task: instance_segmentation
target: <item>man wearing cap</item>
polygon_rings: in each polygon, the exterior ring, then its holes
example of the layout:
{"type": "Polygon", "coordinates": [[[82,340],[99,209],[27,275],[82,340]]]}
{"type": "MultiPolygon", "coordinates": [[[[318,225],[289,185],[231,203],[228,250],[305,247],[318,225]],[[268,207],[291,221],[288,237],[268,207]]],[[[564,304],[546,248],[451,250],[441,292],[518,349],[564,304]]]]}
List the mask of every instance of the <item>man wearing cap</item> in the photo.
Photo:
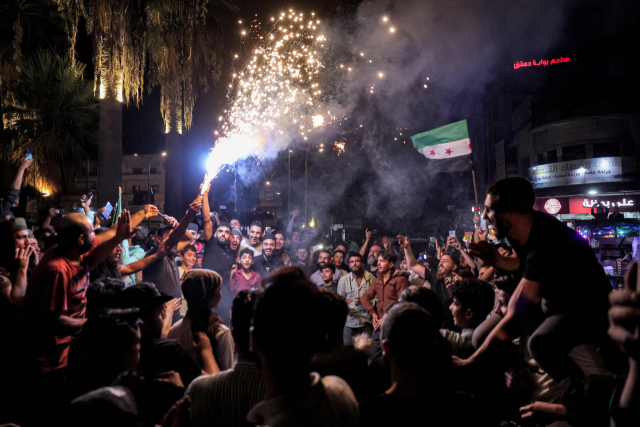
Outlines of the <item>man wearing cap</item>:
{"type": "Polygon", "coordinates": [[[33,234],[28,228],[24,218],[17,218],[5,222],[0,225],[0,241],[7,242],[0,250],[0,295],[15,306],[20,306],[25,295],[28,278],[38,265],[39,259],[38,253],[39,249],[37,245],[33,246],[31,238],[33,234]]]}
{"type": "Polygon", "coordinates": [[[272,234],[268,234],[264,236],[262,243],[262,254],[254,257],[254,268],[263,280],[268,276],[280,268],[284,267],[284,263],[280,257],[275,254],[276,240],[272,234]]]}
{"type": "MultiPolygon", "coordinates": [[[[139,368],[147,377],[154,378],[161,374],[173,371],[178,373],[183,384],[186,388],[194,378],[204,373],[197,365],[190,355],[183,349],[177,340],[162,338],[162,332],[166,317],[171,315],[165,308],[166,303],[172,300],[172,296],[161,293],[153,285],[146,283],[140,283],[127,288],[119,295],[120,307],[125,308],[139,308],[142,322],[140,327],[141,335],[141,346],[139,368]]],[[[207,360],[214,359],[209,340],[209,346],[204,345],[204,341],[209,339],[205,336],[195,350],[207,360]]]]}
{"type": "Polygon", "coordinates": [[[232,227],[231,229],[230,248],[233,253],[237,254],[239,250],[242,240],[242,236],[243,238],[241,231],[237,229],[232,227]]]}

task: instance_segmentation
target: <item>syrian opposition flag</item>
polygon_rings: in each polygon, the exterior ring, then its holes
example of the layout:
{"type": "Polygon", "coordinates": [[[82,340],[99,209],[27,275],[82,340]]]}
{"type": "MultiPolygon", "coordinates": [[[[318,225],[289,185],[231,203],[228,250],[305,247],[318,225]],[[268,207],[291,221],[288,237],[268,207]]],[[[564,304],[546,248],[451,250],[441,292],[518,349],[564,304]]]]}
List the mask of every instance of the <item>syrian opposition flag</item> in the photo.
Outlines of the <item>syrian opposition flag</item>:
{"type": "Polygon", "coordinates": [[[411,137],[414,147],[428,159],[430,160],[427,165],[426,170],[433,173],[446,172],[454,172],[467,171],[471,169],[471,147],[466,119],[442,127],[418,134],[411,137]]]}

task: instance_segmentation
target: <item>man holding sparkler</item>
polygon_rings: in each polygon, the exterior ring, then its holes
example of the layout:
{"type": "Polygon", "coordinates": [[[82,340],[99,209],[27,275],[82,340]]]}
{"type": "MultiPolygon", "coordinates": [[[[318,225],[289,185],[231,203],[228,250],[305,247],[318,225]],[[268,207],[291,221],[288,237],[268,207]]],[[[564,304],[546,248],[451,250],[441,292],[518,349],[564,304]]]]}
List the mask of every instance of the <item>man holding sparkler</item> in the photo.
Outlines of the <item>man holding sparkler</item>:
{"type": "Polygon", "coordinates": [[[222,223],[218,225],[215,234],[210,214],[209,193],[210,185],[207,185],[203,193],[202,215],[204,220],[204,231],[205,247],[202,265],[206,269],[212,270],[219,274],[222,279],[222,299],[219,304],[217,310],[219,315],[224,322],[228,324],[230,317],[230,311],[233,295],[230,288],[230,277],[232,266],[236,259],[236,252],[232,250],[230,246],[231,236],[231,226],[227,223],[222,223]]]}

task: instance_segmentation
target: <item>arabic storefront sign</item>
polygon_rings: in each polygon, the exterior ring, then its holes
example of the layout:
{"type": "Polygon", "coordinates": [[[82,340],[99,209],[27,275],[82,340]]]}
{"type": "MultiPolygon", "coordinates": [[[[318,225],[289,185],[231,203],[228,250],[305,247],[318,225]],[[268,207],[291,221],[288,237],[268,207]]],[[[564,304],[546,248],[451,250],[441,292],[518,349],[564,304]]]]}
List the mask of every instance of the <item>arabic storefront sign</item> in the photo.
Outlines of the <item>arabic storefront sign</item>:
{"type": "Polygon", "coordinates": [[[613,213],[615,205],[619,207],[620,212],[640,212],[640,195],[626,195],[622,196],[614,195],[615,196],[587,197],[568,197],[546,198],[540,198],[536,200],[535,209],[552,214],[591,214],[591,207],[595,204],[600,203],[604,206],[609,208],[609,213],[613,213]]]}
{"type": "Polygon", "coordinates": [[[543,188],[568,185],[573,185],[604,182],[624,181],[634,179],[634,173],[637,169],[637,159],[630,157],[607,157],[605,158],[595,158],[583,160],[553,163],[529,168],[529,179],[534,188],[543,188]]]}
{"type": "Polygon", "coordinates": [[[540,59],[537,63],[535,59],[531,62],[521,61],[514,63],[514,69],[526,67],[537,66],[546,66],[555,64],[568,62],[570,61],[570,57],[561,57],[557,59],[546,60],[540,59]]]}

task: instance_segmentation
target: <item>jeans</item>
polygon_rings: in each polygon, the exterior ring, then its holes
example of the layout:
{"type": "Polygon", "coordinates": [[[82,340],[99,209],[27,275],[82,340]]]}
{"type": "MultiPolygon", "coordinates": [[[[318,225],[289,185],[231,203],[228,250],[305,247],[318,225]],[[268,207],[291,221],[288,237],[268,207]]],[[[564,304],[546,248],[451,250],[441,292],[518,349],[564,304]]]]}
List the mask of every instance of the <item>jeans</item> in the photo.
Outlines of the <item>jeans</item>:
{"type": "Polygon", "coordinates": [[[343,330],[343,341],[344,345],[353,345],[353,338],[364,333],[369,337],[371,337],[373,330],[373,326],[369,323],[365,323],[364,326],[357,328],[352,328],[345,326],[343,330]]]}
{"type": "Polygon", "coordinates": [[[371,351],[369,359],[369,365],[375,359],[382,356],[382,350],[380,338],[381,330],[379,327],[378,330],[374,331],[371,336],[372,342],[371,351]]]}

